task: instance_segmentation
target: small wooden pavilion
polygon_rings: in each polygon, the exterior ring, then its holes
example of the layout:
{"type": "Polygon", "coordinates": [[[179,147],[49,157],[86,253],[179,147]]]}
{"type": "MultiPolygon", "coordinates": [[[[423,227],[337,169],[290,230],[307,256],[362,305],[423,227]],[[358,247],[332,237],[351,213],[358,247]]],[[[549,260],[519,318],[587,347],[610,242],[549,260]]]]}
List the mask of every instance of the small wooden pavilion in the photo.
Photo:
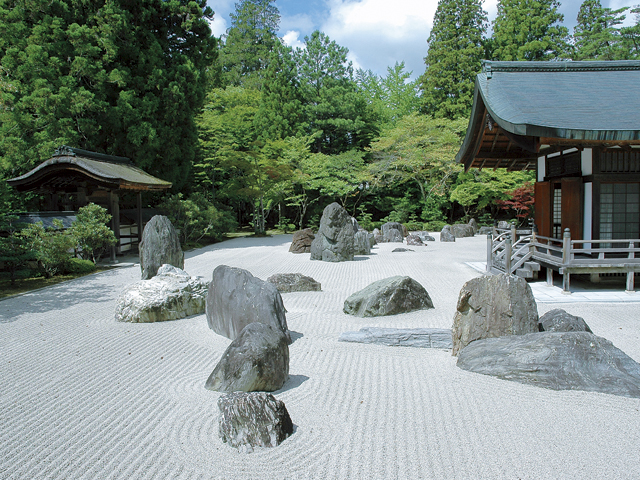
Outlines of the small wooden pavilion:
{"type": "Polygon", "coordinates": [[[568,278],[568,273],[629,272],[640,265],[634,257],[640,240],[640,61],[530,62],[485,62],[476,79],[472,113],[464,142],[455,159],[466,168],[487,168],[528,169],[536,171],[535,196],[535,223],[540,237],[562,242],[569,234],[570,241],[562,261],[546,258],[538,251],[540,263],[558,270],[568,278]],[[574,267],[581,258],[585,261],[585,268],[574,267]],[[620,246],[615,254],[610,250],[620,246]]]}
{"type": "Polygon", "coordinates": [[[52,157],[24,175],[8,180],[8,184],[20,191],[34,191],[44,195],[47,203],[46,209],[51,212],[68,211],[75,211],[91,202],[105,207],[112,216],[111,227],[119,242],[112,251],[112,260],[115,260],[115,253],[121,253],[124,240],[141,242],[143,226],[141,193],[147,191],[160,191],[169,189],[172,184],[152,176],[135,166],[130,159],[83,150],[66,146],[62,146],[55,151],[52,157]],[[120,211],[120,195],[124,192],[137,193],[137,211],[134,225],[129,225],[123,230],[120,211]]]}

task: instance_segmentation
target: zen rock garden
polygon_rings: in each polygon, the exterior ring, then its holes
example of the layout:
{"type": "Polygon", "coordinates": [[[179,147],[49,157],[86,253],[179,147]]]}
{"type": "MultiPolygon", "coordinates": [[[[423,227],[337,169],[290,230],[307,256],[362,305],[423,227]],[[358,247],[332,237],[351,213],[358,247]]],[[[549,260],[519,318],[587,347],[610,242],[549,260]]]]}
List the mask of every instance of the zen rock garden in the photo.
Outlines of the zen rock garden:
{"type": "MultiPolygon", "coordinates": [[[[209,282],[184,272],[184,257],[175,230],[166,217],[155,216],[145,229],[140,250],[141,280],[124,288],[117,301],[115,315],[116,321],[141,323],[173,320],[204,313],[209,329],[231,341],[203,385],[206,389],[219,392],[219,434],[222,441],[243,452],[250,452],[259,447],[276,447],[293,433],[293,424],[285,405],[271,394],[283,388],[289,377],[291,333],[288,328],[282,294],[312,291],[322,295],[321,283],[300,273],[280,273],[263,280],[240,268],[218,264],[209,282]]],[[[552,310],[539,318],[535,300],[528,284],[521,277],[502,275],[477,277],[467,282],[460,291],[451,329],[362,327],[359,331],[344,332],[337,340],[342,342],[450,350],[462,370],[555,390],[583,390],[640,398],[640,365],[607,340],[594,335],[585,320],[560,309],[552,310]]],[[[310,259],[331,262],[352,261],[355,255],[368,255],[376,243],[401,243],[421,248],[434,239],[426,232],[407,233],[402,224],[390,222],[382,226],[382,231],[366,232],[337,202],[325,207],[317,235],[309,229],[294,233],[290,253],[310,253],[310,259]]],[[[425,287],[408,276],[392,276],[374,282],[344,299],[343,313],[358,317],[390,316],[435,308],[425,287]]],[[[475,235],[478,224],[444,226],[439,237],[444,242],[475,235]]],[[[394,252],[411,250],[397,247],[394,252]]]]}

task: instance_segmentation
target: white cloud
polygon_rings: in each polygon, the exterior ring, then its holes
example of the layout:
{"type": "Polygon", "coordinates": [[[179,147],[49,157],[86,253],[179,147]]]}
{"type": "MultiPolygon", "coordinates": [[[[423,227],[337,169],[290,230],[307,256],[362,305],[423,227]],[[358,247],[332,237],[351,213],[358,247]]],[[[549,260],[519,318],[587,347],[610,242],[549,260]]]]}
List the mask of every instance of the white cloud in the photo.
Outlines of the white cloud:
{"type": "Polygon", "coordinates": [[[329,16],[320,29],[339,44],[349,48],[352,59],[356,59],[358,65],[364,65],[376,73],[384,75],[388,66],[393,66],[396,62],[405,61],[407,70],[412,70],[414,78],[423,73],[424,67],[423,59],[427,52],[427,40],[437,6],[437,0],[395,0],[392,4],[387,0],[328,0],[329,16]]]}
{"type": "Polygon", "coordinates": [[[215,15],[213,21],[209,22],[210,27],[214,36],[218,37],[226,33],[227,28],[227,23],[225,19],[220,16],[215,15]]]}
{"type": "Polygon", "coordinates": [[[287,31],[285,35],[282,38],[285,45],[295,48],[304,48],[304,43],[301,41],[299,39],[300,32],[296,31],[287,31]]]}

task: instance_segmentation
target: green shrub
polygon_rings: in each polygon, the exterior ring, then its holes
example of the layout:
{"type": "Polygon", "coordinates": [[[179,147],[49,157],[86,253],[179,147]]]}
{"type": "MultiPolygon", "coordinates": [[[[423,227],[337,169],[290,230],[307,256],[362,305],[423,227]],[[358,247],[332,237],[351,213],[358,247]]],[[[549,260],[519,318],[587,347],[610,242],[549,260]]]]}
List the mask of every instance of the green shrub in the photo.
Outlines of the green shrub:
{"type": "Polygon", "coordinates": [[[218,209],[201,194],[195,193],[188,199],[184,200],[180,194],[170,196],[162,203],[158,207],[170,220],[179,233],[181,244],[195,243],[206,237],[216,241],[222,240],[225,233],[235,231],[237,224],[235,218],[231,212],[218,209]]]}
{"type": "Polygon", "coordinates": [[[23,276],[25,271],[30,271],[27,267],[30,260],[35,260],[35,255],[27,241],[19,232],[21,225],[17,224],[18,217],[13,215],[0,215],[0,229],[8,235],[6,236],[0,236],[0,261],[3,266],[3,270],[7,272],[11,285],[15,285],[15,280],[23,276]]]}
{"type": "Polygon", "coordinates": [[[94,272],[97,268],[93,261],[89,260],[82,259],[74,257],[69,260],[65,267],[65,273],[80,274],[86,274],[94,272]]]}
{"type": "Polygon", "coordinates": [[[434,221],[427,222],[423,224],[423,228],[425,231],[432,232],[440,232],[445,225],[447,225],[447,223],[443,221],[436,220],[432,220],[434,221]]]}
{"type": "Polygon", "coordinates": [[[49,278],[65,270],[73,255],[75,240],[69,233],[63,230],[62,221],[55,219],[52,227],[45,229],[42,222],[30,225],[21,232],[34,254],[40,268],[45,277],[49,278]]]}
{"type": "Polygon", "coordinates": [[[83,260],[90,260],[95,264],[111,245],[115,245],[117,241],[113,232],[107,225],[111,218],[106,209],[93,203],[91,203],[86,206],[79,209],[76,218],[68,232],[73,237],[75,244],[75,251],[83,260]]]}
{"type": "Polygon", "coordinates": [[[297,227],[293,224],[291,222],[288,218],[282,217],[279,222],[280,223],[276,224],[276,228],[286,234],[286,233],[293,232],[296,228],[297,227]]]}

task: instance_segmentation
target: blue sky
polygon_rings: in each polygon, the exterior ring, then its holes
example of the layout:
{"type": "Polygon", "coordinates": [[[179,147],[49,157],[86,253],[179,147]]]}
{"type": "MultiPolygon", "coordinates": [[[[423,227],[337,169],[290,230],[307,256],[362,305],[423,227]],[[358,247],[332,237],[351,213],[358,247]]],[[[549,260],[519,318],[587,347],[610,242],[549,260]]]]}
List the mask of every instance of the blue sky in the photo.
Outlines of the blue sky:
{"type": "MultiPolygon", "coordinates": [[[[392,66],[397,62],[404,61],[407,70],[412,71],[414,78],[424,73],[424,58],[427,52],[427,41],[437,5],[437,0],[276,0],[275,4],[280,11],[281,17],[279,36],[289,45],[300,46],[306,36],[318,28],[339,44],[348,48],[350,52],[349,57],[355,68],[369,69],[380,75],[385,75],[388,66],[392,66]]],[[[212,28],[215,35],[223,34],[229,26],[229,13],[234,11],[235,0],[207,0],[215,12],[212,28]]],[[[571,32],[582,0],[566,0],[561,3],[560,11],[565,15],[564,24],[571,32]]],[[[636,4],[640,0],[601,0],[603,5],[613,9],[636,4]]],[[[488,12],[490,21],[495,18],[497,10],[497,0],[485,0],[484,9],[488,12]]]]}

